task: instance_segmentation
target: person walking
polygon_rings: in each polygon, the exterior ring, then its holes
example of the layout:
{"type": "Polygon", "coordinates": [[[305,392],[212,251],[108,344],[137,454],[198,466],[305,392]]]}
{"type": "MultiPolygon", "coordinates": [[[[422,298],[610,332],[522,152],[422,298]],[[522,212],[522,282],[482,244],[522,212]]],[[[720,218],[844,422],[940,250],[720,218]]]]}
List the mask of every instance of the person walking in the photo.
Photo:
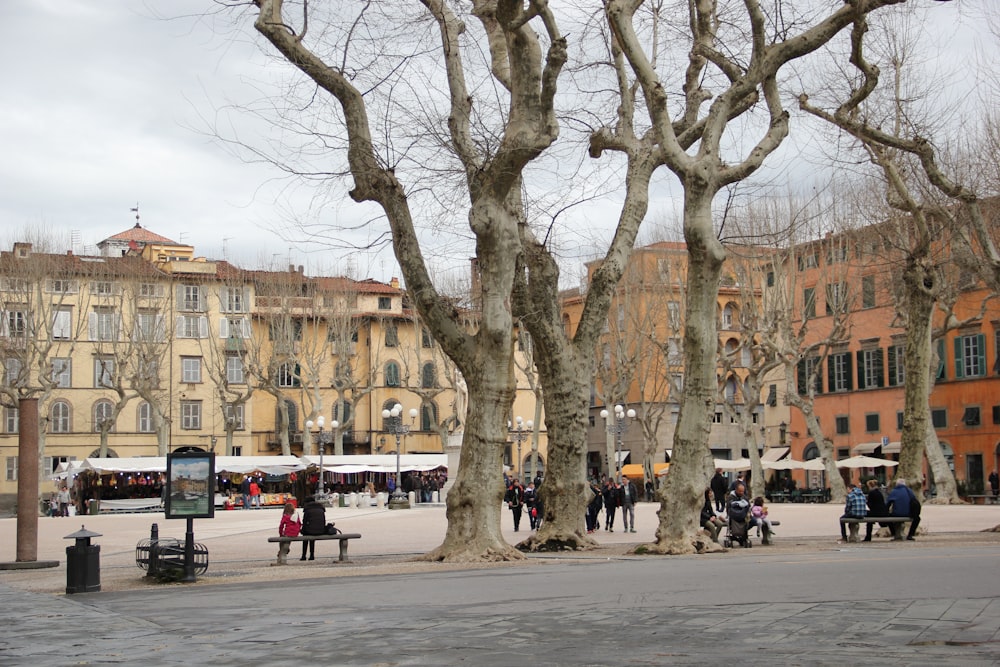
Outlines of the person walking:
{"type": "Polygon", "coordinates": [[[597,531],[599,527],[599,514],[603,504],[603,497],[600,485],[595,479],[590,484],[590,490],[593,496],[587,506],[586,519],[586,526],[588,534],[597,531]]]}
{"type": "Polygon", "coordinates": [[[71,495],[67,486],[63,485],[59,491],[58,496],[59,516],[64,517],[69,517],[69,508],[71,501],[71,495]]]}
{"type": "Polygon", "coordinates": [[[518,532],[523,508],[524,496],[524,492],[519,479],[514,478],[506,494],[505,499],[509,508],[512,512],[514,527],[514,532],[518,532]]]}
{"type": "Polygon", "coordinates": [[[710,488],[715,501],[715,512],[720,513],[725,511],[725,499],[728,489],[728,484],[726,478],[720,469],[716,469],[716,471],[710,482],[710,488]]]}
{"type": "Polygon", "coordinates": [[[608,479],[603,490],[603,500],[605,512],[605,530],[612,533],[614,530],[613,526],[617,507],[619,501],[617,488],[613,480],[608,479]]]}
{"type": "MultiPolygon", "coordinates": [[[[313,495],[306,498],[303,508],[301,535],[322,535],[326,533],[326,524],[325,509],[322,504],[317,501],[313,495]]],[[[314,560],[315,546],[315,541],[311,540],[302,542],[302,554],[300,560],[306,560],[308,550],[308,560],[314,560]]]]}
{"type": "Polygon", "coordinates": [[[250,498],[251,480],[249,476],[245,476],[241,483],[241,492],[243,507],[244,510],[250,509],[250,498]]]}
{"type": "Polygon", "coordinates": [[[538,514],[535,510],[538,497],[534,482],[529,482],[528,486],[524,490],[524,505],[529,517],[530,528],[535,531],[539,522],[538,514]]]}
{"type": "Polygon", "coordinates": [[[261,509],[261,489],[255,478],[250,481],[250,505],[256,509],[261,509]]]}
{"type": "Polygon", "coordinates": [[[998,470],[994,469],[988,477],[988,481],[994,498],[1000,497],[1000,474],[998,474],[998,470]]]}
{"type": "Polygon", "coordinates": [[[633,482],[627,477],[623,477],[621,486],[618,489],[619,504],[622,509],[622,514],[624,526],[624,532],[636,533],[635,524],[635,512],[634,507],[638,500],[638,495],[637,490],[633,482]]]}

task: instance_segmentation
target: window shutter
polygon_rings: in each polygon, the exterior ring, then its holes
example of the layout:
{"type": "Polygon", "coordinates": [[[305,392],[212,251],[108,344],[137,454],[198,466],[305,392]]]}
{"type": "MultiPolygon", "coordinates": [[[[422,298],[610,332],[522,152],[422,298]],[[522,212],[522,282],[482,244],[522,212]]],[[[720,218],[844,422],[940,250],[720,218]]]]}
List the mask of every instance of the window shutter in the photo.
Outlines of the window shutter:
{"type": "Polygon", "coordinates": [[[976,336],[978,355],[978,362],[977,367],[979,374],[983,376],[987,375],[985,334],[977,334],[976,336]]]}
{"type": "Polygon", "coordinates": [[[175,334],[177,338],[183,338],[184,334],[185,316],[181,315],[176,317],[175,334]]]}
{"type": "Polygon", "coordinates": [[[175,290],[176,310],[181,311],[185,310],[184,305],[184,285],[176,285],[175,290]]]}
{"type": "Polygon", "coordinates": [[[827,357],[828,372],[828,376],[830,384],[829,391],[836,391],[836,359],[838,355],[832,354],[827,357]]]}
{"type": "Polygon", "coordinates": [[[964,378],[963,340],[962,336],[956,336],[954,340],[955,364],[955,378],[964,378]]]}
{"type": "Polygon", "coordinates": [[[199,301],[198,308],[199,312],[207,312],[207,307],[208,289],[204,286],[199,286],[199,301]]]}
{"type": "Polygon", "coordinates": [[[888,386],[895,386],[898,375],[897,370],[896,346],[895,345],[887,347],[888,382],[888,386]]]}
{"type": "Polygon", "coordinates": [[[250,312],[250,291],[249,287],[243,287],[243,307],[241,312],[248,313],[250,312]]]}
{"type": "Polygon", "coordinates": [[[852,357],[849,352],[844,354],[846,383],[847,383],[846,388],[849,392],[853,390],[853,370],[852,357]]]}
{"type": "Polygon", "coordinates": [[[224,339],[229,338],[229,321],[227,317],[220,317],[219,322],[219,338],[224,339]]]}
{"type": "Polygon", "coordinates": [[[807,395],[805,360],[800,360],[797,365],[797,388],[800,395],[807,395]]]}
{"type": "Polygon", "coordinates": [[[89,340],[96,341],[98,337],[98,321],[97,314],[91,311],[88,315],[88,332],[89,340]]]}
{"type": "Polygon", "coordinates": [[[937,381],[946,379],[946,371],[945,344],[943,339],[939,339],[936,343],[938,359],[938,366],[936,376],[937,381]]]}
{"type": "Polygon", "coordinates": [[[878,387],[885,387],[884,361],[883,358],[882,348],[877,348],[874,352],[873,361],[874,359],[876,382],[878,387]]]}
{"type": "Polygon", "coordinates": [[[856,352],[857,363],[858,389],[861,390],[866,388],[865,379],[864,353],[861,349],[856,352]]]}
{"type": "Polygon", "coordinates": [[[208,317],[203,315],[198,318],[199,326],[199,338],[204,339],[209,337],[209,326],[208,317]]]}

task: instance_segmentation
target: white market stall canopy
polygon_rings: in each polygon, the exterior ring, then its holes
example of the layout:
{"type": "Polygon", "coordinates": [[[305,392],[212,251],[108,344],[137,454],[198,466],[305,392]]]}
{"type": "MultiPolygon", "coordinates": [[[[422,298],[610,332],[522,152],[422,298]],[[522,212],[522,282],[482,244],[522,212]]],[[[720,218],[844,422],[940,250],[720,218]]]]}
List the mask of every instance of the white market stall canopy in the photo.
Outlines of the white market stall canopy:
{"type": "MultiPolygon", "coordinates": [[[[323,456],[323,469],[328,472],[345,474],[365,472],[396,473],[396,455],[361,455],[323,456]]],[[[434,470],[441,467],[447,468],[449,457],[445,454],[401,454],[399,458],[400,471],[411,471],[424,472],[434,470]]],[[[303,464],[319,466],[320,456],[304,456],[300,459],[303,464]]]]}
{"type": "MultiPolygon", "coordinates": [[[[279,475],[303,469],[307,466],[296,456],[216,456],[216,473],[228,472],[233,473],[247,473],[256,471],[279,475]]],[[[167,468],[166,457],[126,457],[124,458],[88,458],[79,466],[83,470],[93,470],[99,473],[165,472],[167,468]]]]}

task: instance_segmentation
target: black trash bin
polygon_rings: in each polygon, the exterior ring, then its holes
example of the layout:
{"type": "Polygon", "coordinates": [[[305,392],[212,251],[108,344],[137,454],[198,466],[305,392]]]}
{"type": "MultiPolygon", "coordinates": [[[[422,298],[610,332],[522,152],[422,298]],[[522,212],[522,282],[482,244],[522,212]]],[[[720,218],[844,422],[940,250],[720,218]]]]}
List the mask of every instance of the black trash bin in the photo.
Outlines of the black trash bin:
{"type": "Polygon", "coordinates": [[[64,539],[75,539],[75,545],[66,547],[67,563],[67,577],[66,594],[89,592],[97,592],[101,590],[100,577],[100,546],[91,544],[90,539],[102,535],[88,530],[82,525],[81,530],[69,535],[64,539]]]}

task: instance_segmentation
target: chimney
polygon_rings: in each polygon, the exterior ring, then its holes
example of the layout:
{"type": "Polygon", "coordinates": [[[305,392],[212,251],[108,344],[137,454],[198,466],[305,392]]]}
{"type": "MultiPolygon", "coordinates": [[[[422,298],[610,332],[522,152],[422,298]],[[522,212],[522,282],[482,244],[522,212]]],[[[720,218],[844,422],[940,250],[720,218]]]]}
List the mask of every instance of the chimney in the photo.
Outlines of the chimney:
{"type": "Polygon", "coordinates": [[[14,253],[16,258],[21,259],[26,259],[31,255],[32,247],[33,247],[32,243],[22,242],[14,242],[14,253]]]}
{"type": "Polygon", "coordinates": [[[400,285],[400,283],[398,277],[393,276],[390,281],[390,286],[395,289],[399,289],[400,285]]]}
{"type": "Polygon", "coordinates": [[[67,250],[66,254],[68,257],[72,257],[73,255],[73,251],[71,250],[67,250]]]}

